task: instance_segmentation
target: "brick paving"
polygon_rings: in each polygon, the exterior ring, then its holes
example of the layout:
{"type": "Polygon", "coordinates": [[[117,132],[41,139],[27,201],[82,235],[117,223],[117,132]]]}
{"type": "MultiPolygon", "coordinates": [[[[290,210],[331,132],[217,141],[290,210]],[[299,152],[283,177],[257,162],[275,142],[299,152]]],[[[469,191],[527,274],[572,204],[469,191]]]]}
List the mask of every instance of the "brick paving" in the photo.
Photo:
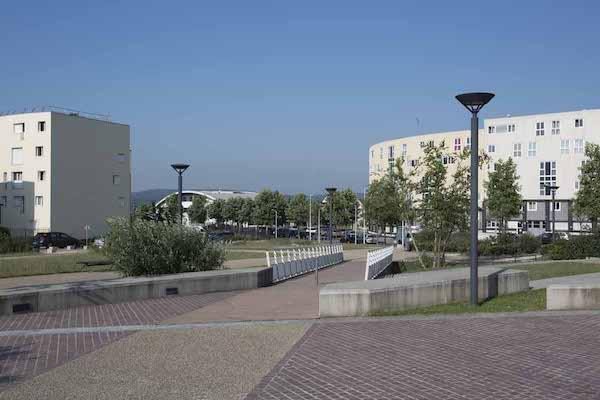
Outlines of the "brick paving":
{"type": "MultiPolygon", "coordinates": [[[[0,333],[8,334],[12,331],[63,328],[113,326],[155,324],[174,316],[223,300],[236,294],[235,292],[220,292],[200,295],[170,297],[123,303],[80,307],[64,310],[24,314],[0,318],[0,333]]],[[[0,336],[0,392],[11,385],[40,374],[133,333],[134,332],[99,332],[52,334],[30,336],[26,335],[18,335],[0,336]]]]}
{"type": "Polygon", "coordinates": [[[596,315],[565,316],[480,318],[469,318],[445,320],[373,320],[354,322],[316,323],[286,356],[245,399],[247,400],[270,399],[548,399],[600,399],[600,316],[596,315]]]}

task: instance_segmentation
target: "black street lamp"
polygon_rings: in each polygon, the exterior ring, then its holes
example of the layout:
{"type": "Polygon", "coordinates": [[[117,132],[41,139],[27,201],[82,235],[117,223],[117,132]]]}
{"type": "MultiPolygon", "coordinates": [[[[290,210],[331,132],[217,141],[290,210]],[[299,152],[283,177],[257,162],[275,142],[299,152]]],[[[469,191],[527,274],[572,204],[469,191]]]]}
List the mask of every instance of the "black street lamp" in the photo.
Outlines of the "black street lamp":
{"type": "Polygon", "coordinates": [[[555,235],[555,220],[556,222],[555,215],[555,196],[556,192],[559,188],[559,186],[553,185],[543,185],[546,189],[546,191],[551,191],[552,199],[552,206],[551,204],[552,210],[552,241],[554,241],[555,235]]]}
{"type": "Polygon", "coordinates": [[[473,305],[478,305],[478,175],[479,159],[478,132],[479,128],[478,113],[495,95],[491,93],[464,93],[456,96],[456,99],[466,108],[472,113],[471,122],[471,161],[470,165],[471,181],[470,223],[471,236],[470,261],[470,303],[473,305]]]}
{"type": "Polygon", "coordinates": [[[171,166],[178,174],[178,202],[179,210],[180,224],[183,224],[183,215],[182,194],[182,187],[183,189],[182,180],[182,176],[183,172],[190,166],[187,164],[171,164],[171,166]]]}
{"type": "Polygon", "coordinates": [[[333,225],[332,223],[333,219],[333,196],[337,189],[334,187],[324,189],[328,192],[329,202],[329,241],[331,246],[333,243],[333,233],[332,229],[333,225]]]}

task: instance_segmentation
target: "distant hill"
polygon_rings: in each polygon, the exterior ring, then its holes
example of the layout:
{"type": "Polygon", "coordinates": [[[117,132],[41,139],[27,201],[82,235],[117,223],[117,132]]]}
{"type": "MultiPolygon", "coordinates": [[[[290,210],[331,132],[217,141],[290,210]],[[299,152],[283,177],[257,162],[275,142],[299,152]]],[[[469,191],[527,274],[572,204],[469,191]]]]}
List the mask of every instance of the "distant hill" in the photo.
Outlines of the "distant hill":
{"type": "Polygon", "coordinates": [[[132,193],[132,200],[135,207],[142,204],[149,203],[156,203],[167,195],[177,190],[171,189],[149,189],[151,190],[146,190],[132,193]]]}

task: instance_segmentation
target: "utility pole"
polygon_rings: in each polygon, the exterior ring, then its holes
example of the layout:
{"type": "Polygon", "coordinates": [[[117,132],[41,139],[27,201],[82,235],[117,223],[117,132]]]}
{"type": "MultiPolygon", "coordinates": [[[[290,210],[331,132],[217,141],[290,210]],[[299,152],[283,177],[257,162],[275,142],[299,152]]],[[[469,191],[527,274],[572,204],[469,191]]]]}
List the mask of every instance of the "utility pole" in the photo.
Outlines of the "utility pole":
{"type": "Polygon", "coordinates": [[[309,195],[309,241],[312,240],[312,195],[309,195]]]}

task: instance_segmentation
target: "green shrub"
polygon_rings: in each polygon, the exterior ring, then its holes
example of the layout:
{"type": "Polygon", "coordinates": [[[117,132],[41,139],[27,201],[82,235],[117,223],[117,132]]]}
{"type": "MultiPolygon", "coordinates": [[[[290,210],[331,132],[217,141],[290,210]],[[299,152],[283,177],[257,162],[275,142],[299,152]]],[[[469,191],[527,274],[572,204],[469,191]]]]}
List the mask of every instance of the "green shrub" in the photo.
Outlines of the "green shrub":
{"type": "Polygon", "coordinates": [[[554,260],[581,259],[588,257],[600,257],[600,235],[583,235],[579,236],[571,236],[570,240],[559,240],[547,245],[543,249],[543,254],[554,260]]]}
{"type": "Polygon", "coordinates": [[[0,254],[19,253],[28,252],[32,251],[32,238],[28,237],[11,237],[9,232],[8,235],[3,228],[0,232],[0,254]]]}
{"type": "Polygon", "coordinates": [[[109,220],[110,232],[107,236],[104,250],[106,255],[113,261],[115,269],[127,276],[158,275],[209,270],[222,268],[225,257],[225,252],[222,246],[216,242],[210,241],[205,234],[189,228],[173,224],[158,223],[151,221],[135,220],[131,222],[126,218],[109,220]]]}
{"type": "Polygon", "coordinates": [[[528,234],[517,235],[509,233],[499,234],[496,236],[489,239],[481,240],[479,243],[479,255],[486,256],[497,256],[508,255],[515,256],[523,254],[529,254],[536,253],[540,250],[541,246],[540,240],[528,234]]]}

